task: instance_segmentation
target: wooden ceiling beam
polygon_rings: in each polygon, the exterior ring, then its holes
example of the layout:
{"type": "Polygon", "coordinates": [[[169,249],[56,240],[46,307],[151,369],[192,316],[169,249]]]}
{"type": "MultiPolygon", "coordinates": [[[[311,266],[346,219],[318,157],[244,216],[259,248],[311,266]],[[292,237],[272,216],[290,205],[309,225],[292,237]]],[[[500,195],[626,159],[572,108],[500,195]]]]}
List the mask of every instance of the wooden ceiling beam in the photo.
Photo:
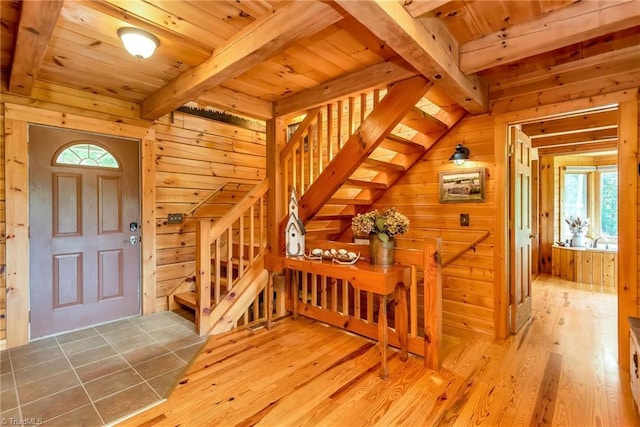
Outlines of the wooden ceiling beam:
{"type": "Polygon", "coordinates": [[[618,111],[614,109],[601,112],[581,114],[565,118],[561,118],[548,120],[522,125],[522,131],[533,139],[564,134],[579,133],[587,131],[592,131],[617,128],[618,118],[618,111]]]}
{"type": "Polygon", "coordinates": [[[64,0],[53,0],[44,2],[32,0],[22,1],[22,6],[12,67],[9,82],[9,91],[15,93],[27,96],[31,94],[33,86],[47,50],[49,41],[52,35],[63,5],[64,0]]]}
{"type": "Polygon", "coordinates": [[[466,43],[460,47],[460,67],[464,73],[470,74],[553,50],[635,26],[640,25],[640,3],[636,0],[614,2],[602,1],[590,1],[578,2],[544,15],[528,22],[512,26],[466,43]]]}
{"type": "Polygon", "coordinates": [[[341,19],[341,14],[325,3],[315,2],[292,2],[281,9],[266,17],[255,21],[235,35],[223,46],[216,50],[212,57],[197,67],[182,74],[157,91],[143,102],[141,112],[143,119],[154,120],[186,103],[196,98],[203,92],[236,77],[301,40],[314,34],[341,19]]]}
{"type": "Polygon", "coordinates": [[[587,153],[616,150],[618,147],[618,140],[604,142],[585,144],[576,144],[545,148],[538,148],[538,156],[551,155],[555,156],[562,155],[567,155],[587,153]]]}
{"type": "Polygon", "coordinates": [[[532,139],[532,148],[538,148],[561,146],[566,145],[608,142],[613,140],[617,140],[617,128],[611,128],[613,129],[608,129],[560,135],[549,137],[545,137],[532,139]]]}
{"type": "Polygon", "coordinates": [[[397,81],[407,79],[418,75],[417,71],[401,59],[378,63],[358,71],[354,72],[280,100],[274,103],[274,115],[279,117],[308,110],[342,97],[375,87],[384,86],[397,81]]]}
{"type": "Polygon", "coordinates": [[[253,118],[263,120],[268,120],[273,118],[273,103],[221,86],[217,86],[203,92],[195,101],[195,102],[253,118]]]}
{"type": "Polygon", "coordinates": [[[419,17],[424,16],[445,5],[451,2],[451,0],[404,0],[404,6],[407,11],[415,18],[419,17]]]}
{"type": "Polygon", "coordinates": [[[497,82],[490,87],[490,99],[510,98],[533,93],[538,93],[542,90],[575,84],[582,84],[586,81],[593,81],[620,74],[624,72],[640,72],[640,44],[622,49],[604,53],[531,72],[497,82]]]}
{"type": "Polygon", "coordinates": [[[435,18],[414,19],[399,1],[374,0],[368,1],[334,0],[346,11],[387,44],[421,73],[436,85],[442,87],[458,104],[471,113],[479,113],[486,112],[488,107],[487,84],[481,77],[464,75],[458,65],[458,43],[442,22],[435,18]]]}

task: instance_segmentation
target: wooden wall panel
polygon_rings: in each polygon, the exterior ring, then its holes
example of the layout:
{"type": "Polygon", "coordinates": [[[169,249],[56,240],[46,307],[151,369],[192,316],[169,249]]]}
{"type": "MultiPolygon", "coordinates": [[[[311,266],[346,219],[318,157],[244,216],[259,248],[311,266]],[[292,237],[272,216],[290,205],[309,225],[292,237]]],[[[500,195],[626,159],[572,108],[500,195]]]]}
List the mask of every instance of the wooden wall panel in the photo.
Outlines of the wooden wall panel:
{"type": "Polygon", "coordinates": [[[255,124],[248,129],[177,112],[172,117],[166,116],[158,120],[153,127],[156,132],[156,172],[155,179],[156,201],[155,207],[156,219],[156,281],[157,310],[165,309],[173,304],[171,300],[173,292],[196,286],[192,279],[195,271],[195,218],[210,218],[213,222],[236,204],[252,187],[266,177],[266,149],[264,124],[255,124]],[[183,224],[168,224],[167,217],[169,213],[186,213],[213,194],[191,215],[185,217],[183,224]]]}
{"type": "Polygon", "coordinates": [[[558,185],[559,174],[554,166],[554,157],[545,155],[540,157],[540,210],[539,214],[540,224],[540,273],[552,274],[552,246],[554,242],[558,240],[557,228],[559,214],[555,211],[559,203],[559,193],[555,190],[558,185]]]}
{"type": "Polygon", "coordinates": [[[4,127],[5,123],[4,116],[4,108],[0,108],[0,159],[3,159],[0,162],[0,342],[6,339],[6,266],[5,262],[6,244],[6,236],[5,229],[6,225],[5,216],[5,173],[4,166],[5,146],[4,127]]]}
{"type": "Polygon", "coordinates": [[[443,237],[443,257],[445,261],[487,231],[491,233],[488,238],[443,269],[443,329],[445,334],[462,329],[471,329],[494,335],[494,266],[495,194],[494,125],[493,118],[484,115],[464,119],[423,156],[378,202],[376,208],[394,206],[410,218],[409,232],[403,237],[416,238],[427,236],[443,237]],[[439,203],[439,171],[456,171],[484,167],[486,174],[485,203],[439,203]],[[447,160],[459,142],[470,148],[471,158],[463,167],[457,167],[447,160]],[[460,216],[463,212],[470,215],[470,226],[460,227],[460,216]]]}
{"type": "MultiPolygon", "coordinates": [[[[220,216],[256,183],[265,178],[265,142],[264,125],[259,123],[248,129],[176,113],[172,122],[169,116],[161,118],[154,124],[138,119],[139,110],[138,105],[98,95],[87,97],[86,93],[53,85],[37,83],[30,98],[2,92],[3,101],[42,108],[53,113],[73,114],[81,118],[78,123],[81,128],[91,127],[96,119],[107,120],[148,129],[148,134],[159,132],[160,138],[153,142],[143,138],[143,155],[155,158],[155,170],[143,171],[146,201],[153,199],[150,206],[142,206],[154,219],[148,223],[156,226],[153,245],[146,245],[152,252],[143,254],[143,262],[155,265],[158,269],[144,268],[151,275],[144,280],[157,280],[155,292],[144,292],[145,313],[167,308],[167,297],[175,287],[189,277],[188,267],[192,266],[195,253],[193,231],[189,220],[180,225],[166,225],[167,211],[179,212],[190,207],[215,188],[223,187],[222,191],[204,205],[201,211],[214,219],[220,216]],[[154,187],[149,189],[146,182],[151,182],[154,187]]],[[[4,347],[7,334],[6,296],[5,177],[3,160],[0,164],[0,348],[4,347]]],[[[0,113],[0,158],[4,159],[5,121],[3,113],[0,113]]]]}

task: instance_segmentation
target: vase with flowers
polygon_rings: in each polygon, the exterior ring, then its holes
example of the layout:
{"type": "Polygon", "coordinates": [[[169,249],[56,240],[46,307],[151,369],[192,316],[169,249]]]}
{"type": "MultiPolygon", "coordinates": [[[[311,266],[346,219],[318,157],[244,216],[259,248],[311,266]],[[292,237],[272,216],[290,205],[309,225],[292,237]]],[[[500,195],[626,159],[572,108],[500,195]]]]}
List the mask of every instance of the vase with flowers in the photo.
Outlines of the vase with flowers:
{"type": "Polygon", "coordinates": [[[585,247],[585,242],[584,238],[588,228],[590,222],[589,218],[583,218],[570,216],[564,220],[569,226],[571,233],[572,233],[571,246],[576,247],[585,247]]]}
{"type": "Polygon", "coordinates": [[[409,225],[409,221],[407,217],[397,211],[395,207],[391,207],[382,211],[374,210],[370,212],[356,215],[352,220],[352,231],[355,236],[363,236],[368,235],[370,240],[371,260],[371,264],[385,267],[393,265],[393,251],[395,244],[395,236],[403,234],[408,230],[409,225]]]}

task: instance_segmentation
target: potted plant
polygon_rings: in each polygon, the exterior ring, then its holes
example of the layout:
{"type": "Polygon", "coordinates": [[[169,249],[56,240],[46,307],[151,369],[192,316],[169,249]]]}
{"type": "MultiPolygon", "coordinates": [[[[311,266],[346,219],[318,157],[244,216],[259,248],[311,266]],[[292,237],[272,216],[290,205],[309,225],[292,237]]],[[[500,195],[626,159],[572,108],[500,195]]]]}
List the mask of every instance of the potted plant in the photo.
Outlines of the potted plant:
{"type": "Polygon", "coordinates": [[[352,220],[352,231],[355,236],[369,235],[371,254],[371,263],[375,265],[384,266],[389,266],[393,264],[393,249],[395,245],[395,236],[403,234],[408,230],[409,224],[409,219],[404,215],[398,212],[395,207],[385,209],[381,212],[376,210],[363,214],[356,215],[352,220]]]}
{"type": "Polygon", "coordinates": [[[587,231],[590,222],[589,218],[582,219],[579,217],[570,216],[564,220],[569,226],[571,233],[572,233],[571,246],[576,247],[584,247],[585,245],[584,237],[587,231]]]}

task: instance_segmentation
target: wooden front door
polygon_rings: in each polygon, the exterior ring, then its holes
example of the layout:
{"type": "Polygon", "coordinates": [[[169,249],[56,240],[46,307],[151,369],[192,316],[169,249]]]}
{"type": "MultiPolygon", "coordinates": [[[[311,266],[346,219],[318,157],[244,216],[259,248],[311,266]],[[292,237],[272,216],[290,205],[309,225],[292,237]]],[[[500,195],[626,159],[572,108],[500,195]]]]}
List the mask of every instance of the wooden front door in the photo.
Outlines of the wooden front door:
{"type": "Polygon", "coordinates": [[[517,127],[511,127],[510,138],[512,149],[509,166],[510,176],[510,270],[510,304],[511,332],[515,333],[531,316],[532,251],[531,246],[532,231],[531,220],[531,139],[517,127]]]}
{"type": "Polygon", "coordinates": [[[30,337],[35,338],[140,314],[139,173],[138,141],[134,141],[40,126],[29,126],[30,305],[31,316],[30,337]]]}

